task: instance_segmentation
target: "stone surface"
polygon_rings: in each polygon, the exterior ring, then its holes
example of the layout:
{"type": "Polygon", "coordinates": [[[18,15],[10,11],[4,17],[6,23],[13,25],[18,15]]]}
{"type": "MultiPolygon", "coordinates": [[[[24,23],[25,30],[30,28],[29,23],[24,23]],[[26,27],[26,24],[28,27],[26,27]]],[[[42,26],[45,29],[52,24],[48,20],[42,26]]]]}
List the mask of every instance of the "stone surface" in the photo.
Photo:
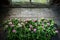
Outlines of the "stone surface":
{"type": "Polygon", "coordinates": [[[10,12],[9,10],[9,16],[10,14],[9,18],[18,18],[23,19],[30,18],[28,19],[32,18],[30,19],[37,19],[44,18],[53,19],[59,26],[60,24],[60,20],[59,22],[60,18],[60,14],[59,16],[60,11],[60,10],[59,10],[55,8],[56,9],[52,8],[11,8],[10,12]]]}

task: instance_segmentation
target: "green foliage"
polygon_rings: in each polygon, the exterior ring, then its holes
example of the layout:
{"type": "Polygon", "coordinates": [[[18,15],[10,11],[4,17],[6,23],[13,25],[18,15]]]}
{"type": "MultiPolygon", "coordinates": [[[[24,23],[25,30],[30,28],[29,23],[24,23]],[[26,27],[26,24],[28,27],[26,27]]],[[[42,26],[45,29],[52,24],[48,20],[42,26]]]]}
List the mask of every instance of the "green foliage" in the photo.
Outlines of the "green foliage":
{"type": "Polygon", "coordinates": [[[54,36],[58,33],[58,29],[57,31],[55,27],[54,28],[54,24],[55,24],[53,20],[49,20],[42,18],[44,19],[36,20],[28,20],[30,19],[23,21],[16,19],[7,20],[6,22],[4,22],[3,26],[4,24],[4,29],[7,30],[7,40],[50,40],[52,36],[54,36]]]}
{"type": "Polygon", "coordinates": [[[17,4],[21,4],[30,3],[30,1],[33,3],[39,3],[44,4],[48,4],[50,0],[12,0],[13,5],[14,3],[17,4]]]}

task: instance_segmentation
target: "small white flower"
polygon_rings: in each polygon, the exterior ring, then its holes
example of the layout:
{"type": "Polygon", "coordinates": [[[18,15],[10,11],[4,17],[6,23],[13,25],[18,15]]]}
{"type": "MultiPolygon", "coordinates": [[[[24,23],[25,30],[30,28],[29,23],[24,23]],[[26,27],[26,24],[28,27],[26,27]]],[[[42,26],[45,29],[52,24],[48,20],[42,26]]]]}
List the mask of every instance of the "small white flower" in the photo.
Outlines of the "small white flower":
{"type": "Polygon", "coordinates": [[[29,19],[28,18],[24,21],[28,21],[29,19]]]}
{"type": "Polygon", "coordinates": [[[21,25],[24,25],[24,23],[21,23],[21,25]]]}
{"type": "Polygon", "coordinates": [[[24,21],[29,21],[33,19],[27,19],[24,21]]]}
{"type": "Polygon", "coordinates": [[[37,19],[34,19],[33,22],[37,22],[37,19]]]}
{"type": "Polygon", "coordinates": [[[37,29],[33,29],[33,30],[35,33],[37,29]]]}
{"type": "Polygon", "coordinates": [[[57,30],[54,32],[58,33],[60,31],[57,30]]]}
{"type": "Polygon", "coordinates": [[[43,16],[41,19],[45,19],[43,16]]]}
{"type": "Polygon", "coordinates": [[[50,24],[51,23],[47,23],[48,27],[50,24]]]}
{"type": "Polygon", "coordinates": [[[9,26],[14,27],[14,25],[12,24],[9,26]]]}
{"type": "Polygon", "coordinates": [[[10,24],[12,24],[12,22],[7,23],[10,24]]]}
{"type": "Polygon", "coordinates": [[[8,25],[5,25],[5,28],[8,28],[8,25]]]}
{"type": "Polygon", "coordinates": [[[22,27],[23,26],[19,23],[18,22],[18,27],[22,27]]]}
{"type": "Polygon", "coordinates": [[[40,22],[40,20],[37,21],[40,22]]]}
{"type": "Polygon", "coordinates": [[[14,33],[16,33],[16,30],[14,29],[11,31],[14,33]]]}
{"type": "Polygon", "coordinates": [[[31,28],[28,29],[31,31],[31,28]]]}
{"type": "Polygon", "coordinates": [[[30,25],[28,26],[31,28],[34,26],[30,25]]]}

